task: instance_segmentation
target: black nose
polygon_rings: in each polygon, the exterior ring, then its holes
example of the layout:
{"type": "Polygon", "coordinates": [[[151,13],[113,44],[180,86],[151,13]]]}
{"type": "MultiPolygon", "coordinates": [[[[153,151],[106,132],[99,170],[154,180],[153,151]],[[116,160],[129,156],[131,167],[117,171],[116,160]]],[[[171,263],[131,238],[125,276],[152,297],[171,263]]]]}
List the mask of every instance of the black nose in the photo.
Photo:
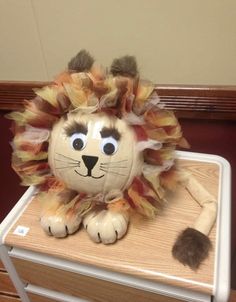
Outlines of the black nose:
{"type": "Polygon", "coordinates": [[[96,164],[98,160],[98,157],[92,156],[90,156],[82,155],[82,159],[89,172],[91,171],[96,164]]]}

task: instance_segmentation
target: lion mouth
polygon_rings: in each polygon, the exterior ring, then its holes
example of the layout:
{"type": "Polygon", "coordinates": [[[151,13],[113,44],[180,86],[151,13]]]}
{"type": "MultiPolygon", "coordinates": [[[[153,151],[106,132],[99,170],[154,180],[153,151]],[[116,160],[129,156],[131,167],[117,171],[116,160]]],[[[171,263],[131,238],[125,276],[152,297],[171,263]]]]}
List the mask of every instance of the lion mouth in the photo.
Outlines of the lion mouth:
{"type": "Polygon", "coordinates": [[[80,173],[76,170],[74,170],[77,174],[83,177],[90,177],[95,179],[99,179],[103,177],[104,177],[105,174],[104,174],[100,176],[93,176],[92,174],[92,170],[96,164],[98,160],[98,157],[92,156],[84,155],[83,154],[82,159],[87,169],[88,170],[87,175],[84,175],[80,173]]]}
{"type": "Polygon", "coordinates": [[[100,176],[94,176],[92,175],[90,170],[89,170],[87,175],[84,175],[75,170],[74,169],[75,173],[76,173],[81,176],[84,177],[90,177],[95,179],[99,179],[105,176],[105,174],[104,174],[100,176]]]}

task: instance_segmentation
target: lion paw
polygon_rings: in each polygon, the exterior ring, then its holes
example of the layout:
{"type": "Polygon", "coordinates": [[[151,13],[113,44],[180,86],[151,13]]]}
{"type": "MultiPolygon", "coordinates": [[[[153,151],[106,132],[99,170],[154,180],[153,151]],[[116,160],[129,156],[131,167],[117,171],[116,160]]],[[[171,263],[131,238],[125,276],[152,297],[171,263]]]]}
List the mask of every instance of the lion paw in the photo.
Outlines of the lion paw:
{"type": "Polygon", "coordinates": [[[81,222],[81,217],[76,217],[78,218],[72,220],[63,215],[59,216],[60,215],[47,215],[47,214],[41,217],[41,225],[44,230],[48,235],[52,235],[55,237],[61,238],[73,233],[78,230],[79,227],[81,222]]]}
{"type": "Polygon", "coordinates": [[[83,221],[83,224],[87,231],[91,239],[95,242],[101,242],[105,244],[109,244],[113,243],[118,239],[122,238],[125,234],[127,230],[128,224],[128,214],[124,213],[117,212],[113,212],[108,210],[103,210],[99,211],[93,211],[86,215],[83,221]]]}

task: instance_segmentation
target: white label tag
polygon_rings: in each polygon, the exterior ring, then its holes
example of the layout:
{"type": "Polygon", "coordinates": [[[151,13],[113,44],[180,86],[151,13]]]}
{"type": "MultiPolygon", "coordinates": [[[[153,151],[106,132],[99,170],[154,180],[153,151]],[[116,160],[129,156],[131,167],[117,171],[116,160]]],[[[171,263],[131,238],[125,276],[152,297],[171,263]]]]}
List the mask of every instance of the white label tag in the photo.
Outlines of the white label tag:
{"type": "Polygon", "coordinates": [[[28,227],[22,226],[18,225],[20,226],[17,226],[13,233],[13,234],[21,236],[26,236],[27,232],[28,234],[29,229],[28,227]]]}

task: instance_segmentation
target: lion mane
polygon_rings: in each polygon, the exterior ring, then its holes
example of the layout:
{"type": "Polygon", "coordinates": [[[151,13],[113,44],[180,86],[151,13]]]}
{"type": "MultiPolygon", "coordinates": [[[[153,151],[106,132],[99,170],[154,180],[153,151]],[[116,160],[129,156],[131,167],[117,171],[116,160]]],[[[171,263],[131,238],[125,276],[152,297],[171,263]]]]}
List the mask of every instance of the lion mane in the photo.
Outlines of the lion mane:
{"type": "MultiPolygon", "coordinates": [[[[38,187],[41,192],[52,192],[56,194],[65,189],[65,185],[53,175],[48,162],[48,148],[50,133],[54,124],[62,117],[73,111],[84,110],[90,113],[103,112],[108,115],[123,119],[134,129],[138,142],[142,142],[145,146],[143,153],[144,163],[141,176],[135,177],[131,185],[124,191],[124,200],[126,208],[130,208],[148,217],[153,217],[165,199],[165,195],[168,190],[175,190],[180,178],[176,165],[174,152],[177,146],[187,147],[187,143],[182,134],[181,128],[173,112],[165,109],[158,96],[154,84],[140,79],[135,58],[131,56],[126,56],[113,60],[109,73],[98,65],[87,51],[82,50],[69,62],[67,70],[61,73],[51,85],[38,89],[34,89],[36,96],[31,100],[24,100],[24,108],[20,111],[10,113],[8,117],[14,121],[14,138],[12,144],[13,149],[12,166],[22,180],[22,184],[27,186],[34,185],[38,187]],[[161,148],[157,150],[150,147],[155,142],[161,144],[161,148]]],[[[124,207],[124,204],[117,204],[112,207],[124,207]]]]}

